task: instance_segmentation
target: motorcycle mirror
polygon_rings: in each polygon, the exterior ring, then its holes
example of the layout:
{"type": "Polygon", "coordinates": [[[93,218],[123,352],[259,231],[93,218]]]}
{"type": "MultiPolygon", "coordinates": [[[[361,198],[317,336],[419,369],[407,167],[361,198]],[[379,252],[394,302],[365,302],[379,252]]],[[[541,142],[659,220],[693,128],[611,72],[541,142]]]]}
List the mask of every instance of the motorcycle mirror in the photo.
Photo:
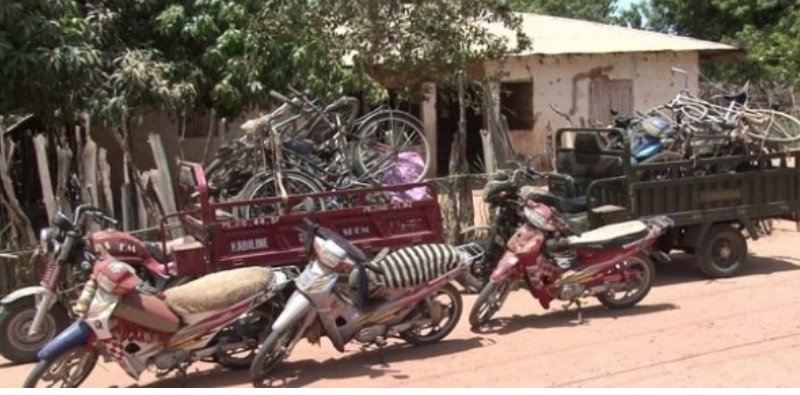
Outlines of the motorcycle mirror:
{"type": "Polygon", "coordinates": [[[66,231],[71,230],[73,226],[71,220],[66,215],[59,211],[52,220],[52,224],[62,231],[66,231]]]}

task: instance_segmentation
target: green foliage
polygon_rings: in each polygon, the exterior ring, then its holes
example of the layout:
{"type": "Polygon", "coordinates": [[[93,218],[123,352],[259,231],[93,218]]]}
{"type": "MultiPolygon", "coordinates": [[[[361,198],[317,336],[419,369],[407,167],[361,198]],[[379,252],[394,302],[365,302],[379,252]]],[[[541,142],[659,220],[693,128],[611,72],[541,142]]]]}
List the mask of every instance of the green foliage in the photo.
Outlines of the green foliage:
{"type": "Polygon", "coordinates": [[[4,0],[0,17],[0,113],[35,113],[48,119],[70,122],[87,113],[118,122],[121,111],[131,114],[157,108],[176,114],[213,108],[220,116],[232,117],[249,108],[267,103],[270,89],[285,91],[288,86],[309,90],[327,98],[358,90],[375,90],[375,77],[414,87],[423,81],[448,79],[476,59],[484,57],[495,58],[509,50],[503,41],[488,34],[481,22],[500,22],[514,29],[517,22],[501,0],[457,0],[415,1],[333,0],[329,1],[261,0],[4,0]]]}
{"type": "Polygon", "coordinates": [[[35,108],[49,119],[56,117],[70,117],[88,110],[94,94],[94,87],[102,83],[102,54],[95,45],[97,37],[87,20],[83,17],[75,2],[68,0],[5,0],[0,10],[0,87],[0,113],[20,113],[35,108]]]}
{"type": "Polygon", "coordinates": [[[555,16],[607,23],[612,21],[617,8],[616,4],[616,0],[571,0],[567,1],[563,0],[508,0],[509,5],[514,11],[531,12],[555,16]]]}
{"type": "Polygon", "coordinates": [[[707,72],[715,79],[737,82],[748,80],[759,80],[772,84],[785,84],[796,85],[800,82],[797,72],[800,61],[800,9],[796,0],[714,0],[704,1],[682,0],[651,0],[636,6],[620,18],[621,23],[652,30],[733,44],[748,51],[746,57],[741,62],[710,64],[707,72]]]}

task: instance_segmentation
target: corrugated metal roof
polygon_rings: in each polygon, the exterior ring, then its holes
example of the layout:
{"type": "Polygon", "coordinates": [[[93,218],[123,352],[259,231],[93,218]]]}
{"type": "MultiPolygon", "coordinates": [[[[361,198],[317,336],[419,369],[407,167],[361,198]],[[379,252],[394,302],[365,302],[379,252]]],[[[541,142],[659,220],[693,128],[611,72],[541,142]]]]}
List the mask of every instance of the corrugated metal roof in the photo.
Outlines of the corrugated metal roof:
{"type": "MultiPolygon", "coordinates": [[[[724,51],[737,51],[736,47],[724,44],[696,39],[592,22],[528,13],[518,13],[522,18],[522,29],[532,42],[532,47],[516,55],[521,56],[536,54],[550,55],[565,54],[584,54],[673,51],[697,51],[701,52],[724,51]]],[[[489,24],[489,31],[495,34],[505,36],[512,47],[516,47],[516,36],[509,30],[499,24],[489,24]]]]}

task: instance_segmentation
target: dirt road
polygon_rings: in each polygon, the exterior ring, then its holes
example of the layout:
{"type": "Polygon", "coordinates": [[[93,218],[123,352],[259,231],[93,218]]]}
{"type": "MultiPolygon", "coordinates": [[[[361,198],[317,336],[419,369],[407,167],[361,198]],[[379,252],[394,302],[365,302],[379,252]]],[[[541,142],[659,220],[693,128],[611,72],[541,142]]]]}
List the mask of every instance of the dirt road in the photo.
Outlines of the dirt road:
{"type": "MultiPolygon", "coordinates": [[[[338,354],[324,338],[320,347],[303,343],[277,373],[277,385],[296,387],[504,387],[508,386],[605,387],[705,387],[709,386],[764,387],[800,387],[800,233],[795,233],[793,224],[781,224],[773,236],[751,244],[752,260],[744,274],[733,279],[710,281],[701,277],[686,258],[677,257],[672,265],[659,268],[658,285],[638,307],[623,312],[611,312],[594,303],[585,313],[586,325],[575,325],[575,311],[561,312],[559,304],[544,312],[527,293],[514,293],[500,312],[493,328],[483,333],[471,333],[466,318],[475,296],[465,296],[465,310],[460,325],[448,339],[437,345],[419,348],[396,344],[384,350],[385,366],[377,350],[362,352],[352,345],[346,354],[338,354]]],[[[209,387],[250,386],[247,373],[219,370],[210,365],[199,365],[191,368],[189,386],[209,387]]],[[[92,387],[129,386],[135,383],[113,364],[101,364],[85,384],[92,387]]],[[[33,365],[11,366],[0,359],[0,387],[18,387],[33,365]]],[[[159,380],[147,373],[139,385],[166,387],[179,385],[174,378],[159,380]]]]}

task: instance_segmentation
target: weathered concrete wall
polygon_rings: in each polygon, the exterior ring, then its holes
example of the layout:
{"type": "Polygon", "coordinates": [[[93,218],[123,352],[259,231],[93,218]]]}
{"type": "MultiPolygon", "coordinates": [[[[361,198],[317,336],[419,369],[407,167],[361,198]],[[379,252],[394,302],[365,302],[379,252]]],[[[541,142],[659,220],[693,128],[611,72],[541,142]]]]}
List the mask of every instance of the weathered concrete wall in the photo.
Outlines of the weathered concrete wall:
{"type": "MultiPolygon", "coordinates": [[[[672,74],[671,67],[680,67],[689,73],[689,90],[696,94],[698,83],[698,56],[696,52],[665,53],[655,53],[584,55],[537,56],[510,59],[504,63],[505,74],[503,82],[533,81],[534,98],[533,102],[535,123],[532,130],[514,130],[510,133],[518,151],[530,154],[543,154],[547,135],[559,128],[569,126],[566,120],[550,109],[550,104],[569,114],[577,127],[582,122],[589,123],[589,86],[593,78],[633,79],[633,99],[635,111],[645,111],[653,107],[669,102],[683,86],[683,76],[672,74]]],[[[498,65],[488,64],[487,69],[494,70],[498,65]]]]}

